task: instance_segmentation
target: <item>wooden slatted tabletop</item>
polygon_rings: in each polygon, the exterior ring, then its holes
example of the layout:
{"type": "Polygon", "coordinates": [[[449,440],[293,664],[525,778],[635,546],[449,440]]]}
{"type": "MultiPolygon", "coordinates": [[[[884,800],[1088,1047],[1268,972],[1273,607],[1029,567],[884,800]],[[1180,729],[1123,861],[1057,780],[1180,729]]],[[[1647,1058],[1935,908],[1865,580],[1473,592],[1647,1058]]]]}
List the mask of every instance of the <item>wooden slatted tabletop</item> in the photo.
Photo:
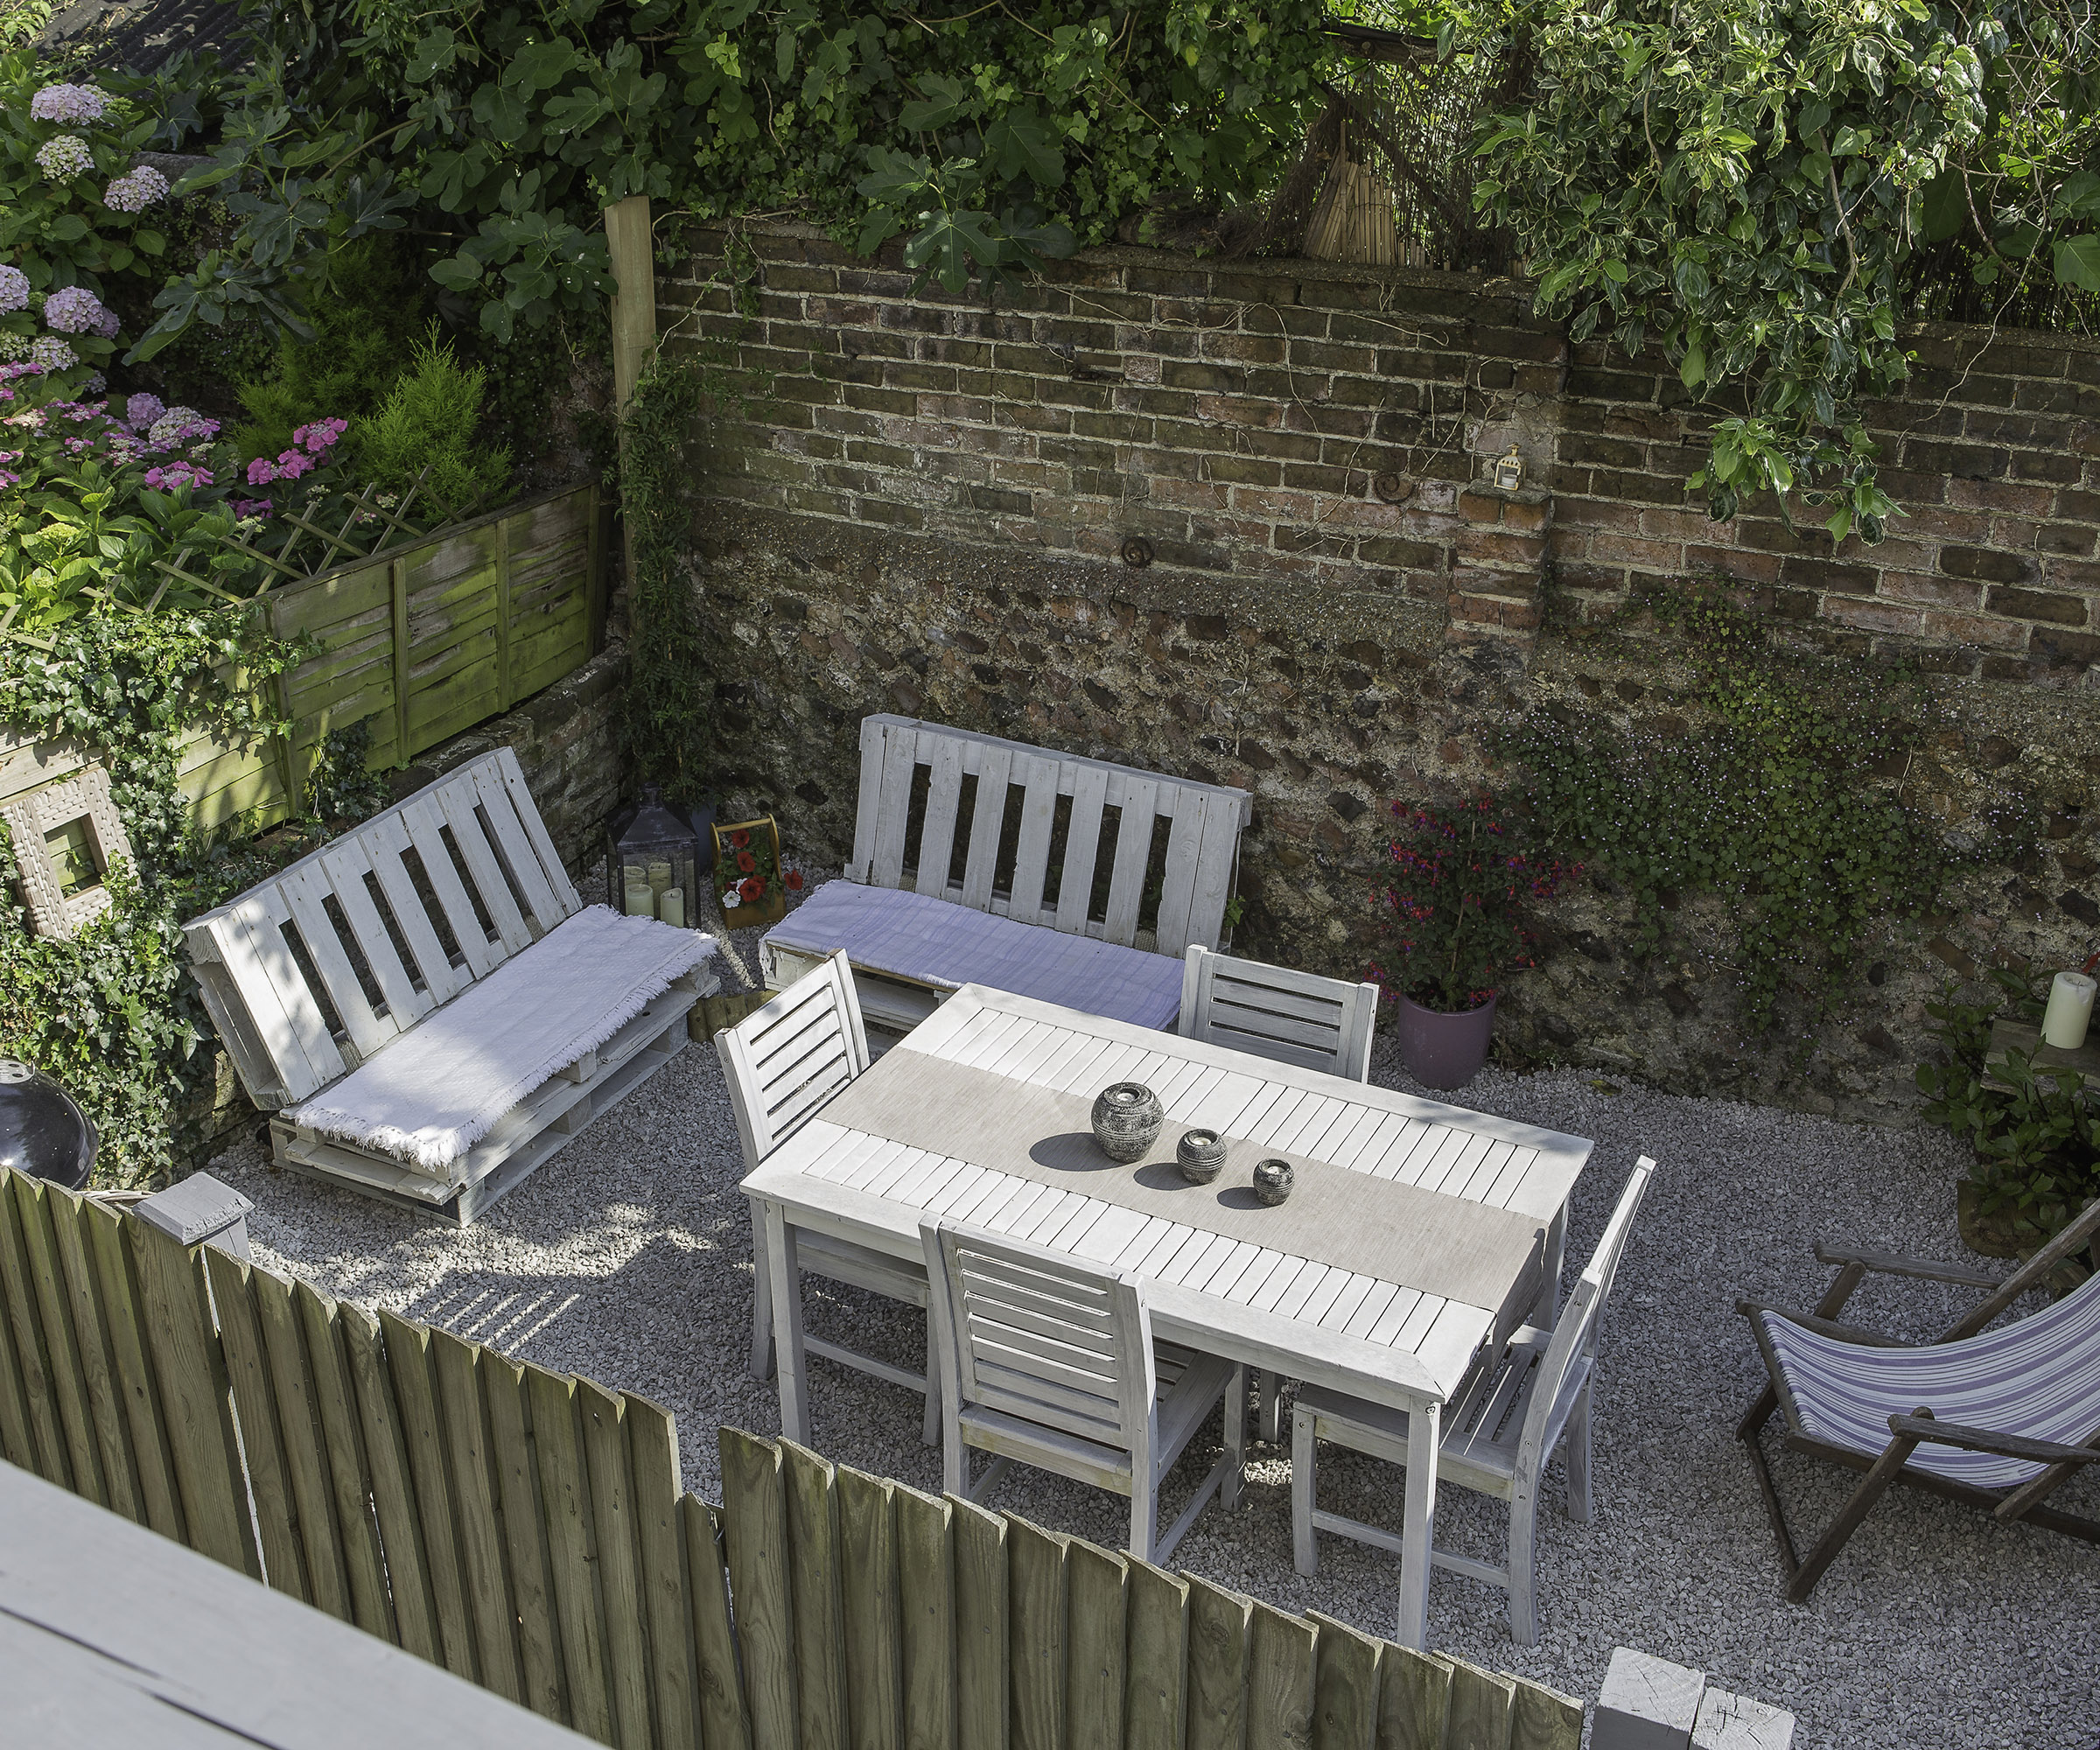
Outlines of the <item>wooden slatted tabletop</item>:
{"type": "MultiPolygon", "coordinates": [[[[1428,1431],[1495,1329],[1499,1308],[1466,1304],[1064,1190],[845,1128],[818,1115],[774,1152],[743,1183],[765,1228],[774,1290],[783,1432],[808,1438],[794,1234],[822,1232],[916,1261],[922,1215],[945,1215],[1140,1275],[1158,1336],[1427,1416],[1428,1431]]],[[[1584,1140],[974,985],[965,987],[869,1074],[928,1074],[928,1060],[967,1065],[1040,1087],[1088,1096],[1114,1081],[1142,1080],[1161,1097],[1170,1128],[1198,1125],[1368,1174],[1536,1218],[1550,1227],[1548,1281],[1557,1278],[1567,1198],[1593,1146],[1584,1140]]],[[[1408,1536],[1426,1536],[1433,1466],[1410,1470],[1408,1536]]],[[[1420,1618],[1403,1598],[1402,1635],[1419,1641],[1420,1618]]]]}

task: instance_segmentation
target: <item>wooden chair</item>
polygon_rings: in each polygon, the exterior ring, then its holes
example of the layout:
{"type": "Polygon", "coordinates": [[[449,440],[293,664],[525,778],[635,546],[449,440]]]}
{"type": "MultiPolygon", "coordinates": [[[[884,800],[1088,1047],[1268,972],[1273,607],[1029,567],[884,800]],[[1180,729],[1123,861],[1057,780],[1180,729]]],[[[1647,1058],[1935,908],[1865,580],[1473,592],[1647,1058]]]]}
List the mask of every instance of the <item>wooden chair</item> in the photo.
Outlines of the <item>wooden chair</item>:
{"type": "Polygon", "coordinates": [[[1214,952],[1199,943],[1186,949],[1178,1030],[1179,1034],[1359,1082],[1367,1082],[1379,987],[1368,982],[1355,984],[1214,952]]]}
{"type": "MultiPolygon", "coordinates": [[[[870,1065],[871,1059],[850,966],[842,951],[716,1038],[737,1121],[747,1172],[870,1065]]],[[[928,1285],[921,1267],[829,1236],[807,1231],[797,1237],[797,1257],[803,1270],[926,1308],[928,1285]]],[[[939,1413],[933,1335],[928,1328],[927,1372],[917,1375],[831,1340],[805,1335],[804,1349],[918,1392],[926,1398],[921,1438],[929,1446],[938,1438],[939,1413]]],[[[770,1376],[775,1365],[770,1273],[763,1236],[754,1236],[754,1292],[751,1372],[760,1380],[770,1376]]]]}
{"type": "Polygon", "coordinates": [[[1228,1510],[1238,1502],[1244,1450],[1245,1369],[1225,1361],[1154,1341],[1139,1281],[1126,1272],[1082,1268],[1065,1256],[944,1221],[921,1224],[939,1349],[944,1422],[944,1485],[948,1492],[981,1500],[1015,1459],[1130,1498],[1130,1552],[1165,1564],[1200,1508],[1221,1489],[1228,1510]],[[1222,1398],[1226,1452],[1166,1535],[1157,1534],[1158,1485],[1222,1398]],[[969,1476],[972,1447],[996,1455],[973,1488],[969,1476]]]}
{"type": "Polygon", "coordinates": [[[1998,1330],[1985,1327],[2100,1234],[2100,1199],[2094,1200],[2061,1234],[2002,1282],[1961,1266],[1819,1244],[1816,1257],[1840,1270],[1812,1315],[1788,1313],[1741,1300],[1771,1379],[1736,1430],[1749,1449],[1787,1573],[1788,1600],[1802,1604],[1887,1486],[1895,1481],[1987,1509],[2000,1521],[2020,1521],[2100,1544],[2100,1522],[2046,1508],[2040,1503],[2082,1466],[2100,1460],[2100,1273],[2044,1310],[1998,1330]],[[1915,1346],[1835,1320],[1869,1270],[1992,1290],[1933,1343],[1915,1346]],[[1784,1412],[1787,1446],[1866,1473],[1839,1515],[1804,1559],[1798,1557],[1759,1436],[1775,1411],[1784,1412]]]}
{"type": "MultiPolygon", "coordinates": [[[[1376,984],[1348,983],[1221,954],[1195,942],[1186,950],[1178,1034],[1366,1083],[1379,992],[1376,984]]],[[[1279,1435],[1280,1379],[1264,1368],[1255,1375],[1258,1433],[1272,1444],[1279,1435]]]]}
{"type": "MultiPolygon", "coordinates": [[[[1509,1502],[1508,1560],[1502,1566],[1432,1549],[1432,1563],[1507,1590],[1513,1639],[1525,1647],[1536,1644],[1535,1556],[1536,1516],[1546,1463],[1564,1442],[1567,1512],[1580,1523],[1590,1521],[1592,1427],[1600,1318],[1656,1164],[1645,1156],[1636,1163],[1590,1263],[1550,1332],[1523,1326],[1494,1365],[1479,1369],[1450,1407],[1438,1457],[1438,1478],[1509,1502]]],[[[1316,1507],[1315,1442],[1325,1439],[1404,1466],[1410,1461],[1408,1414],[1322,1388],[1307,1387],[1297,1397],[1292,1430],[1294,1563],[1302,1575],[1317,1572],[1316,1530],[1334,1531],[1399,1553],[1400,1536],[1316,1507]]]]}

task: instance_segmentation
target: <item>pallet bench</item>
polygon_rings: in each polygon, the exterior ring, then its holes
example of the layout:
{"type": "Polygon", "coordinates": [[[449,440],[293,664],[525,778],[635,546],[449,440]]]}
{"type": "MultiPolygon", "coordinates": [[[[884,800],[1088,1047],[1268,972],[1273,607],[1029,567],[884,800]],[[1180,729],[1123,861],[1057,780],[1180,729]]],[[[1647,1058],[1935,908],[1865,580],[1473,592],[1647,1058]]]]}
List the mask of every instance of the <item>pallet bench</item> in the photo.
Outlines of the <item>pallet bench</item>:
{"type": "Polygon", "coordinates": [[[676,1054],[686,1042],[688,1012],[719,983],[704,964],[718,945],[710,937],[582,904],[530,797],[514,752],[506,747],[473,760],[184,928],[186,945],[208,1012],[252,1101],[269,1113],[274,1154],[284,1167],[466,1225],[676,1054]]]}
{"type": "Polygon", "coordinates": [[[908,1031],[963,984],[982,984],[1147,1026],[1172,1028],[1180,1008],[1184,953],[1192,943],[1215,948],[1225,933],[1250,798],[1237,788],[1197,783],[899,716],[864,718],[854,851],[844,879],[821,886],[761,941],[761,965],[769,988],[782,989],[842,948],[848,953],[864,1017],[894,1031],[908,1031]]]}

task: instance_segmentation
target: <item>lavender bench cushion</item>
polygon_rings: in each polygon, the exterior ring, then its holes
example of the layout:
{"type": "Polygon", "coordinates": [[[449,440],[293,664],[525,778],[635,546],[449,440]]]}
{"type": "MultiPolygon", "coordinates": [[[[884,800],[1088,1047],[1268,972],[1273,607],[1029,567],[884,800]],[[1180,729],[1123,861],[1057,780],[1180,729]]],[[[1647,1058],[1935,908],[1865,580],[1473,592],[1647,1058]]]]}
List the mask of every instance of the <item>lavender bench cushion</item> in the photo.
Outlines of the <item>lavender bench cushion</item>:
{"type": "Polygon", "coordinates": [[[1141,1026],[1170,1028],[1179,1017],[1183,968],[1179,959],[1013,920],[907,891],[833,880],[818,888],[766,937],[766,944],[808,954],[829,954],[844,948],[855,968],[942,990],[978,984],[1141,1026]]]}

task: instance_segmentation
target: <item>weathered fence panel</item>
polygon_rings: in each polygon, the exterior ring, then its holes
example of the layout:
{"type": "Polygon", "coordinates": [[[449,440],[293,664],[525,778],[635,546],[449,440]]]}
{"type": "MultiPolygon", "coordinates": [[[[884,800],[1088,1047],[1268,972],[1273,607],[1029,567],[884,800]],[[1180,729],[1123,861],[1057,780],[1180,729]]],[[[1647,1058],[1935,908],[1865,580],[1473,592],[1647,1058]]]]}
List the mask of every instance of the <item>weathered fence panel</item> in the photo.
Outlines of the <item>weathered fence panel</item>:
{"type": "Polygon", "coordinates": [[[1577,1750],[1582,1707],[1540,1686],[1382,1642],[1320,1615],[1298,1616],[1007,1516],[852,1471],[793,1445],[722,1429],[720,1509],[681,1492],[673,1418],[649,1401],[525,1364],[391,1313],[371,1314],[214,1250],[185,1250],[144,1222],[0,1168],[0,1455],[620,1750],[1577,1750]]]}
{"type": "MultiPolygon", "coordinates": [[[[211,830],[243,816],[267,827],[296,811],[318,746],[332,729],[367,723],[373,769],[405,766],[416,755],[552,684],[590,659],[603,632],[606,512],[594,485],[539,497],[437,533],[417,543],[275,588],[258,598],[268,632],[283,641],[310,634],[316,651],[276,684],[287,732],[231,744],[199,731],[179,747],[177,779],[200,830],[211,830]]],[[[30,743],[0,734],[0,802],[69,775],[97,757],[93,749],[71,742],[30,743]]]]}

